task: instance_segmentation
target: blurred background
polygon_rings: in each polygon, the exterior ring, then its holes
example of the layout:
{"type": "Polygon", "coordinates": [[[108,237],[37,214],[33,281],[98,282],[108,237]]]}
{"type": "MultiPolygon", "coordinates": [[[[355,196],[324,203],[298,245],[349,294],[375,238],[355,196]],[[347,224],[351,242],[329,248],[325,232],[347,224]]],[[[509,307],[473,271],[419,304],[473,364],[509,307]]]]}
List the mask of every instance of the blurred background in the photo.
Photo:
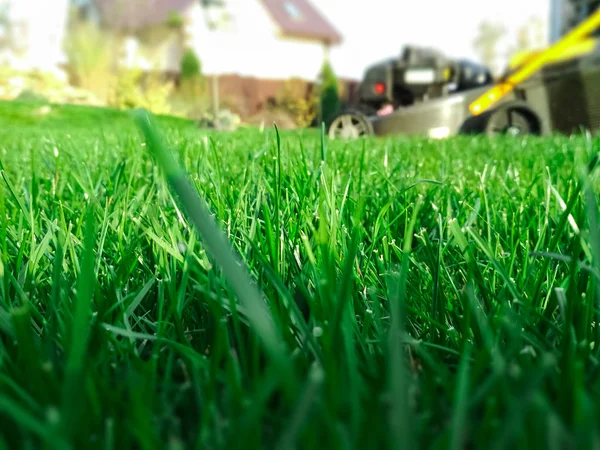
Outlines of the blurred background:
{"type": "Polygon", "coordinates": [[[0,99],[84,104],[122,108],[145,107],[156,113],[176,115],[228,127],[240,124],[269,125],[275,120],[281,128],[309,127],[342,105],[350,103],[365,70],[379,61],[400,56],[403,46],[414,45],[433,48],[452,58],[465,58],[487,65],[496,77],[503,73],[511,57],[519,51],[541,49],[557,39],[583,9],[598,6],[588,0],[371,0],[365,3],[342,0],[0,0],[0,99]]]}

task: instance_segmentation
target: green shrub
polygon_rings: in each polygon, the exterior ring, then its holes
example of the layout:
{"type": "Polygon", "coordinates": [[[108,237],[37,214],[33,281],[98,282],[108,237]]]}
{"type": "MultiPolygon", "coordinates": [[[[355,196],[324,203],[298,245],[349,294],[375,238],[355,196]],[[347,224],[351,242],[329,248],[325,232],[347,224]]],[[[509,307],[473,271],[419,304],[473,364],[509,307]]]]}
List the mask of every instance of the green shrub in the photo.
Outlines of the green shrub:
{"type": "Polygon", "coordinates": [[[184,80],[197,79],[201,77],[201,73],[202,69],[200,60],[196,54],[193,49],[188,48],[184,53],[181,62],[181,79],[184,80]]]}
{"type": "Polygon", "coordinates": [[[140,90],[140,84],[142,73],[140,70],[134,69],[125,69],[120,71],[119,75],[110,99],[110,106],[122,109],[136,108],[142,104],[143,100],[140,90]]]}
{"type": "Polygon", "coordinates": [[[202,73],[202,66],[200,60],[193,49],[188,48],[184,53],[180,65],[180,83],[176,97],[180,109],[186,111],[185,115],[195,117],[204,112],[206,101],[205,96],[206,92],[205,85],[205,80],[202,73]]]}
{"type": "Polygon", "coordinates": [[[170,103],[170,99],[173,89],[173,83],[165,81],[158,75],[150,73],[145,75],[140,69],[122,69],[119,74],[118,78],[110,99],[110,105],[120,109],[145,108],[156,114],[168,114],[172,113],[172,107],[170,103]]]}
{"type": "Polygon", "coordinates": [[[48,99],[41,94],[31,89],[25,89],[17,96],[15,100],[21,102],[42,103],[47,103],[48,99]]]}
{"type": "Polygon", "coordinates": [[[326,123],[332,119],[339,111],[339,90],[337,77],[333,69],[328,61],[325,61],[321,72],[320,97],[320,120],[326,123]]]}
{"type": "Polygon", "coordinates": [[[307,86],[306,82],[296,79],[291,79],[286,81],[284,86],[278,95],[276,101],[278,108],[288,113],[293,117],[295,124],[299,127],[303,128],[311,126],[316,119],[319,107],[319,101],[317,90],[311,89],[307,96],[307,86]]]}
{"type": "Polygon", "coordinates": [[[175,87],[173,82],[165,79],[159,74],[150,74],[146,77],[143,89],[143,96],[144,100],[141,106],[157,114],[173,114],[173,108],[171,102],[171,98],[175,87]]]}
{"type": "Polygon", "coordinates": [[[184,20],[182,16],[177,12],[171,12],[168,17],[166,23],[169,28],[178,30],[182,28],[184,25],[184,20]]]}
{"type": "Polygon", "coordinates": [[[116,60],[115,50],[119,46],[116,38],[107,33],[91,22],[76,21],[69,27],[65,50],[68,57],[71,82],[74,86],[91,91],[99,98],[104,101],[109,97],[111,88],[114,83],[114,75],[113,70],[116,60]]]}
{"type": "Polygon", "coordinates": [[[36,70],[19,70],[2,66],[0,69],[0,100],[16,100],[26,102],[42,103],[46,102],[51,103],[66,103],[98,105],[105,105],[105,102],[99,100],[92,92],[71,86],[61,77],[55,73],[36,70]]]}

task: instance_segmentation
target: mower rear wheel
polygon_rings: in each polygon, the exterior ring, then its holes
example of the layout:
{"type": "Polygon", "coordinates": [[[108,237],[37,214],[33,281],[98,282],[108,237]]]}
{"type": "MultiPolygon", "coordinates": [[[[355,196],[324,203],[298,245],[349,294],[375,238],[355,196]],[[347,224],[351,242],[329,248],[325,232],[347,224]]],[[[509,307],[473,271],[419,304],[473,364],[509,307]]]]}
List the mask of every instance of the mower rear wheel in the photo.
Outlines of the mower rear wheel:
{"type": "Polygon", "coordinates": [[[373,134],[373,127],[367,116],[360,112],[352,110],[341,113],[332,120],[328,128],[328,135],[330,139],[358,139],[359,137],[373,134]]]}
{"type": "Polygon", "coordinates": [[[514,107],[501,107],[492,113],[489,117],[486,124],[485,129],[486,134],[491,136],[496,135],[506,135],[519,136],[532,134],[536,134],[536,127],[534,122],[534,118],[521,109],[514,107]]]}

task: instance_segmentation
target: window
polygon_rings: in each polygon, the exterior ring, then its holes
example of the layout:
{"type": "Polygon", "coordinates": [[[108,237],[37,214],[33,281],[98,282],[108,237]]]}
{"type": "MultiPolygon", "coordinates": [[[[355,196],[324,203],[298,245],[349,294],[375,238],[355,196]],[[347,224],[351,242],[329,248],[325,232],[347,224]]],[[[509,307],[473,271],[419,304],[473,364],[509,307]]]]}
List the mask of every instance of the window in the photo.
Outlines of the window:
{"type": "Polygon", "coordinates": [[[286,1],[284,4],[285,9],[287,13],[293,20],[297,20],[298,21],[303,19],[302,15],[294,3],[290,1],[286,1]]]}

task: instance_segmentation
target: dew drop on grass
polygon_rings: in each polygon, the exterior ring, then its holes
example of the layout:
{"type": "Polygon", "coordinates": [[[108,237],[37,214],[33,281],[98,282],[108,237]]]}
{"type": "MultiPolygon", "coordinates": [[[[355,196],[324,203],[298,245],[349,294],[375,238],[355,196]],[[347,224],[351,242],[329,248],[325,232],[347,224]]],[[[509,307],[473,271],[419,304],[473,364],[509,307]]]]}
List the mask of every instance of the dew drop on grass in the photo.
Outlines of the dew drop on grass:
{"type": "Polygon", "coordinates": [[[519,353],[525,355],[526,354],[536,357],[536,352],[534,348],[532,346],[528,345],[524,347],[523,348],[519,353]]]}
{"type": "Polygon", "coordinates": [[[53,407],[49,407],[46,412],[46,417],[49,424],[56,425],[60,423],[60,412],[57,408],[53,407]]]}
{"type": "Polygon", "coordinates": [[[509,366],[508,371],[509,375],[513,378],[517,378],[519,377],[521,373],[521,369],[518,365],[513,363],[509,366]]]}
{"type": "Polygon", "coordinates": [[[325,378],[325,374],[321,366],[320,366],[315,363],[314,363],[311,368],[310,373],[309,375],[312,381],[319,384],[323,382],[325,378]]]}

